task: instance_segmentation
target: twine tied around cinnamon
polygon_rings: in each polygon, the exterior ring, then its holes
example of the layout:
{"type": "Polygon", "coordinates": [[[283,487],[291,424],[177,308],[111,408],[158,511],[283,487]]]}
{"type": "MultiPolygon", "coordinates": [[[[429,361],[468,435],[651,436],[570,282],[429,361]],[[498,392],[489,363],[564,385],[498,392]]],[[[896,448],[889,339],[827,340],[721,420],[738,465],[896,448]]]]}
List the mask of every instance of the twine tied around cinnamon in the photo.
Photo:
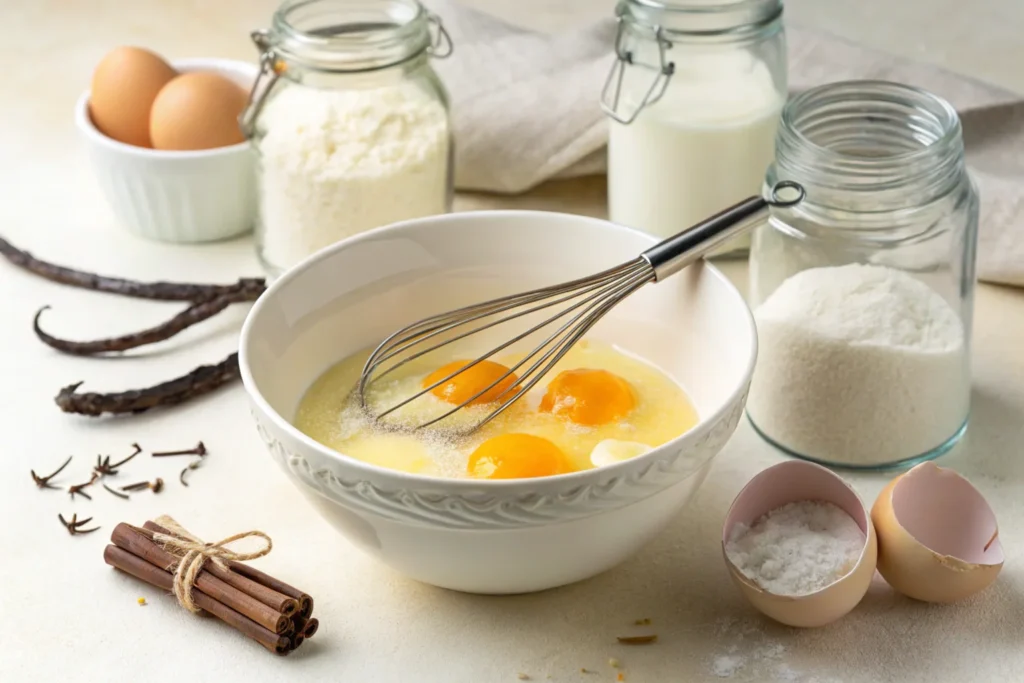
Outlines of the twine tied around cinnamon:
{"type": "Polygon", "coordinates": [[[153,534],[154,540],[162,544],[165,550],[181,558],[174,573],[173,592],[179,603],[190,612],[197,613],[201,611],[192,598],[192,589],[203,566],[208,560],[223,568],[227,568],[227,561],[245,561],[259,558],[269,554],[273,546],[271,538],[262,531],[253,530],[232,535],[215,543],[204,542],[189,532],[169,516],[161,516],[154,521],[174,535],[158,533],[153,534]],[[256,551],[247,553],[235,552],[224,546],[248,537],[261,538],[265,543],[264,547],[256,551]]]}

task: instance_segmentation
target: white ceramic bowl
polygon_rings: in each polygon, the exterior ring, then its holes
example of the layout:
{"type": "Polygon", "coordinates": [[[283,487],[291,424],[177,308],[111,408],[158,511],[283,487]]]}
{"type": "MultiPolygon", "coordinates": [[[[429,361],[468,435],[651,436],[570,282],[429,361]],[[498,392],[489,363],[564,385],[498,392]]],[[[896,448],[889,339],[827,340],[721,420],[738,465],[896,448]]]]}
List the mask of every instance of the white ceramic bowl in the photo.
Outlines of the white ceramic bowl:
{"type": "MultiPolygon", "coordinates": [[[[120,223],[130,231],[144,238],[166,242],[189,243],[217,241],[240,235],[253,229],[257,205],[254,155],[248,142],[210,150],[184,151],[155,150],[122,143],[106,136],[95,127],[88,112],[89,91],[85,91],[78,100],[75,114],[76,124],[86,143],[89,156],[100,187],[120,223]]],[[[180,72],[213,71],[226,75],[248,90],[258,73],[255,65],[240,61],[196,58],[173,61],[172,65],[180,72]]]]}
{"type": "Polygon", "coordinates": [[[409,577],[431,584],[469,592],[510,593],[536,591],[574,582],[607,570],[635,553],[673,518],[703,482],[714,457],[730,437],[741,417],[756,355],[756,334],[752,317],[740,294],[715,267],[700,263],[663,282],[644,287],[614,309],[590,333],[640,354],[674,376],[687,390],[701,417],[699,424],[680,437],[637,458],[602,468],[541,479],[479,481],[411,475],[374,466],[325,448],[289,424],[305,390],[322,371],[345,356],[376,344],[389,332],[424,316],[479,300],[583,276],[630,259],[654,243],[653,237],[600,220],[547,212],[497,211],[445,215],[408,221],[361,234],[322,250],[283,274],[254,305],[243,327],[240,346],[241,372],[260,435],[277,462],[318,511],[357,546],[409,577]]]}

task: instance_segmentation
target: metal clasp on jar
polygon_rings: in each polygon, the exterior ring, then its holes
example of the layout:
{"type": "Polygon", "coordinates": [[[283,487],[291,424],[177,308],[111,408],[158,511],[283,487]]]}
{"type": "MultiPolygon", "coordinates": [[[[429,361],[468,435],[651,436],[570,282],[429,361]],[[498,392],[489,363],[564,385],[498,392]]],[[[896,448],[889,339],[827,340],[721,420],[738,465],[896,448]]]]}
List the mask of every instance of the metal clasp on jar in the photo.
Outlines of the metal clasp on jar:
{"type": "MultiPolygon", "coordinates": [[[[239,116],[239,125],[243,134],[247,139],[251,139],[255,130],[255,123],[270,91],[288,67],[277,55],[273,49],[269,31],[265,29],[253,30],[250,36],[260,53],[260,69],[250,91],[246,107],[239,116]]],[[[431,35],[431,42],[425,49],[431,57],[442,59],[449,57],[454,51],[453,42],[440,17],[432,13],[427,13],[426,22],[437,30],[431,35]]]]}
{"type": "Polygon", "coordinates": [[[251,32],[251,39],[260,51],[260,69],[250,91],[247,104],[239,117],[239,124],[243,135],[250,140],[255,129],[255,122],[270,91],[287,66],[278,58],[272,49],[268,31],[264,29],[259,29],[251,32]]]}
{"type": "Polygon", "coordinates": [[[624,44],[625,20],[619,16],[615,45],[616,59],[604,84],[601,95],[601,105],[604,112],[618,122],[627,125],[633,122],[642,109],[658,101],[664,93],[675,69],[675,63],[667,60],[666,51],[672,47],[672,42],[665,38],[661,26],[650,27],[658,49],[658,67],[655,76],[641,101],[633,109],[628,115],[623,115],[619,109],[623,79],[627,66],[635,66],[633,50],[627,50],[624,44]]]}
{"type": "Polygon", "coordinates": [[[427,22],[436,28],[436,33],[431,44],[427,49],[428,54],[435,58],[442,59],[449,57],[453,52],[454,48],[452,39],[445,28],[440,17],[432,13],[427,13],[427,22]]]}

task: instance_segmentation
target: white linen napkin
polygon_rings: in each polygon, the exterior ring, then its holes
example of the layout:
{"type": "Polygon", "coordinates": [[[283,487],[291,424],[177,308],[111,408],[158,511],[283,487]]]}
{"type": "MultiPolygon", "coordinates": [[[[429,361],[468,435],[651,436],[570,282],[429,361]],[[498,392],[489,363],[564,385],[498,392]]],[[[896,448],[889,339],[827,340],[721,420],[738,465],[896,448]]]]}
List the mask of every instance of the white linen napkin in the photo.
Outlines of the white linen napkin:
{"type": "MultiPolygon", "coordinates": [[[[431,10],[440,16],[455,45],[453,56],[434,63],[452,97],[456,146],[455,184],[458,189],[513,194],[523,192],[549,179],[598,174],[606,170],[607,121],[599,105],[601,89],[611,64],[615,25],[613,17],[556,35],[531,32],[448,0],[424,0],[431,10]]],[[[926,64],[917,63],[851,44],[835,37],[787,25],[790,90],[794,92],[825,82],[860,78],[884,79],[916,85],[947,99],[961,114],[969,164],[981,195],[981,221],[977,266],[979,279],[1024,287],[1024,97],[926,64]]]]}

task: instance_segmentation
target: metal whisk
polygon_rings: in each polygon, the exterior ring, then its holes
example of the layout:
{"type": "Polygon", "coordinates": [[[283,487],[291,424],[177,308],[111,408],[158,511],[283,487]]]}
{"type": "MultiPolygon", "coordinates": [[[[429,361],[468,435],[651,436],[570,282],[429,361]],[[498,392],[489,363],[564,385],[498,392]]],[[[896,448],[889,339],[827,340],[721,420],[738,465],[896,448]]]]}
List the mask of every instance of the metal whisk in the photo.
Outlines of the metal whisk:
{"type": "Polygon", "coordinates": [[[657,244],[630,261],[590,276],[551,286],[502,297],[428,317],[394,332],[373,351],[365,363],[358,386],[361,407],[378,423],[386,416],[451,380],[457,375],[547,327],[556,329],[505,373],[469,398],[436,417],[416,425],[390,424],[391,429],[418,430],[440,422],[516,374],[516,379],[489,404],[492,410],[467,427],[457,430],[460,435],[469,434],[499,415],[536,385],[572,347],[611,309],[646,284],[663,280],[696,261],[722,243],[752,227],[754,218],[770,206],[787,207],[800,203],[805,195],[803,186],[791,181],[781,181],[772,187],[767,198],[759,196],[751,197],[657,244]],[[409,362],[448,345],[497,326],[560,305],[560,309],[418,392],[375,414],[367,403],[366,392],[371,384],[409,362]],[[791,197],[785,199],[779,193],[788,190],[791,197]]]}

